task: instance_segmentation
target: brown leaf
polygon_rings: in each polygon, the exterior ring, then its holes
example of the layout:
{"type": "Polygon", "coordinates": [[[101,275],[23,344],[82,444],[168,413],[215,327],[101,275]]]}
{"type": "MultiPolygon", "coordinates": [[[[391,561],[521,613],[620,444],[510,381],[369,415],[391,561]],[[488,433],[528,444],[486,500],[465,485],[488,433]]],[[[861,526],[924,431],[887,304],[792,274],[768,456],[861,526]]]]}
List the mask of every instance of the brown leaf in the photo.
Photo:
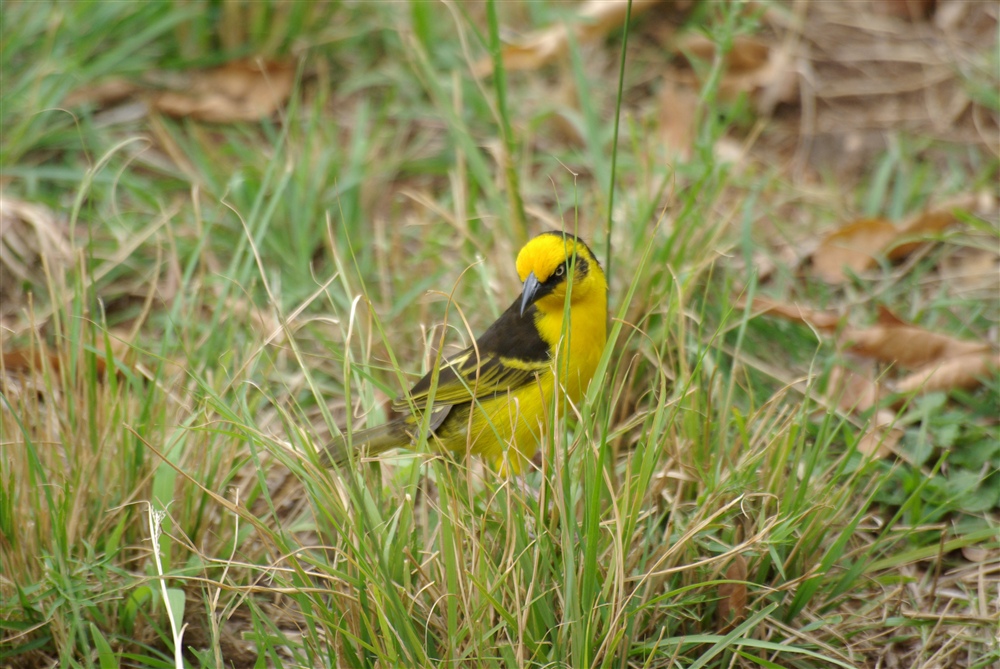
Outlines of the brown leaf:
{"type": "Polygon", "coordinates": [[[938,269],[941,279],[952,290],[968,294],[976,292],[993,297],[1000,294],[1000,255],[994,250],[965,247],[946,255],[939,264],[938,269]]]}
{"type": "Polygon", "coordinates": [[[696,133],[696,114],[699,98],[698,92],[686,84],[665,80],[659,97],[660,115],[660,133],[669,154],[685,160],[690,157],[696,133]]]}
{"type": "Polygon", "coordinates": [[[63,218],[45,206],[9,197],[0,192],[0,318],[6,319],[24,308],[31,285],[43,286],[52,281],[59,282],[66,271],[70,271],[73,256],[68,229],[63,218]]]}
{"type": "Polygon", "coordinates": [[[62,103],[69,107],[87,104],[94,104],[102,108],[115,104],[133,95],[142,89],[140,85],[121,78],[114,78],[92,85],[80,87],[69,94],[62,103]]]}
{"type": "MultiPolygon", "coordinates": [[[[776,47],[755,38],[741,36],[734,39],[731,49],[724,57],[724,68],[718,91],[720,99],[730,101],[735,99],[741,94],[748,94],[754,101],[758,111],[764,114],[770,114],[779,102],[795,102],[798,97],[798,76],[793,67],[791,50],[780,46],[776,47]]],[[[688,33],[678,40],[674,52],[688,59],[693,58],[711,63],[716,57],[716,43],[703,33],[688,33]]],[[[688,77],[689,83],[701,85],[693,71],[688,77]]]]}
{"type": "Polygon", "coordinates": [[[875,373],[875,369],[867,370],[871,372],[870,376],[865,376],[843,366],[835,366],[831,372],[827,393],[827,397],[836,402],[838,407],[845,411],[861,413],[876,405],[883,393],[879,384],[872,380],[875,373]]]}
{"type": "MultiPolygon", "coordinates": [[[[830,331],[836,329],[840,318],[836,313],[825,311],[817,311],[793,304],[781,302],[764,297],[755,297],[752,304],[752,311],[756,313],[782,317],[790,321],[809,325],[819,330],[830,331]]],[[[742,309],[746,307],[746,301],[742,298],[736,301],[736,308],[742,309]]]]}
{"type": "Polygon", "coordinates": [[[733,626],[745,617],[747,598],[747,564],[745,558],[741,555],[737,555],[728,568],[724,579],[735,582],[721,584],[718,588],[720,599],[717,610],[717,624],[721,633],[731,630],[733,626]]]}
{"type": "Polygon", "coordinates": [[[877,323],[882,326],[889,328],[896,327],[909,327],[910,325],[885,306],[881,304],[877,306],[877,323]]]}
{"type": "Polygon", "coordinates": [[[146,97],[152,108],[168,116],[187,117],[212,122],[254,121],[271,116],[288,100],[294,84],[295,67],[292,63],[251,59],[233,61],[212,69],[184,72],[149,71],[145,74],[141,84],[121,79],[111,79],[95,85],[82,87],[69,94],[64,103],[68,106],[95,104],[101,107],[109,106],[131,97],[146,97]]]}
{"type": "Polygon", "coordinates": [[[66,227],[57,214],[46,206],[0,195],[0,268],[0,272],[10,272],[15,280],[22,281],[45,278],[41,268],[43,257],[49,262],[67,263],[72,255],[66,227]]]}
{"type": "MultiPolygon", "coordinates": [[[[569,29],[566,24],[558,24],[544,30],[533,33],[517,43],[503,44],[501,55],[506,70],[533,70],[545,65],[565,51],[569,43],[569,29]]],[[[625,21],[629,0],[588,0],[581,5],[576,17],[578,24],[573,27],[577,42],[584,43],[602,38],[625,21]]],[[[631,14],[634,18],[662,0],[633,0],[631,14]]],[[[484,58],[473,66],[473,74],[478,77],[488,74],[493,70],[492,58],[484,58]]]]}
{"type": "Polygon", "coordinates": [[[902,229],[894,239],[886,245],[886,256],[893,261],[900,261],[923,245],[924,241],[905,241],[900,244],[900,240],[915,238],[940,232],[958,222],[955,216],[949,212],[941,211],[923,212],[902,229]]]}
{"type": "Polygon", "coordinates": [[[976,563],[980,563],[988,561],[992,561],[1000,559],[1000,550],[986,548],[982,546],[964,546],[961,550],[963,557],[970,562],[976,563]]]}
{"type": "Polygon", "coordinates": [[[848,278],[845,269],[858,273],[877,265],[876,258],[880,251],[896,238],[899,233],[894,225],[883,219],[873,218],[856,220],[826,236],[812,256],[812,271],[815,276],[829,283],[838,284],[843,282],[848,278]]]}
{"type": "Polygon", "coordinates": [[[995,376],[1000,365],[1000,354],[986,350],[964,354],[942,360],[939,364],[929,365],[899,380],[895,388],[898,393],[949,391],[956,389],[971,389],[980,385],[983,379],[991,375],[995,376]]]}
{"type": "Polygon", "coordinates": [[[288,100],[294,84],[295,67],[289,63],[245,59],[230,62],[220,67],[191,73],[185,89],[160,92],[153,97],[152,106],[162,113],[177,117],[188,117],[211,122],[253,121],[271,116],[288,100]]]}
{"type": "Polygon", "coordinates": [[[884,14],[913,21],[922,21],[927,19],[933,14],[938,0],[882,0],[876,4],[877,10],[884,14]]]}
{"type": "MultiPolygon", "coordinates": [[[[21,377],[41,377],[47,367],[56,376],[68,365],[71,359],[68,351],[48,346],[38,342],[35,346],[28,348],[13,348],[0,354],[0,368],[7,379],[21,377]]],[[[123,365],[133,370],[137,369],[136,360],[136,350],[129,342],[131,334],[124,330],[112,329],[108,331],[110,351],[113,361],[110,367],[117,370],[117,365],[123,365]]],[[[109,365],[102,342],[99,351],[94,357],[93,361],[98,378],[103,380],[106,376],[109,365]]],[[[91,363],[84,357],[80,357],[75,361],[81,370],[91,363]]]]}
{"type": "MultiPolygon", "coordinates": [[[[2,354],[2,370],[8,378],[40,376],[47,367],[57,376],[63,366],[63,359],[58,352],[47,348],[36,348],[32,349],[24,348],[22,349],[13,349],[2,354]]],[[[105,379],[107,368],[107,362],[103,356],[99,355],[94,358],[95,369],[99,379],[105,379]]],[[[78,361],[81,365],[84,361],[78,361]]]]}
{"type": "Polygon", "coordinates": [[[969,354],[982,354],[990,350],[988,344],[957,339],[905,323],[884,307],[880,307],[879,325],[866,329],[847,328],[841,336],[841,341],[847,345],[850,352],[908,368],[914,368],[969,354]]]}
{"type": "Polygon", "coordinates": [[[896,419],[896,412],[883,409],[876,412],[868,432],[859,439],[857,449],[861,454],[881,459],[891,454],[903,435],[903,430],[895,427],[890,427],[896,419]]]}
{"type": "Polygon", "coordinates": [[[8,374],[16,375],[41,373],[47,365],[57,375],[61,366],[61,361],[58,355],[47,350],[31,349],[14,349],[4,352],[1,357],[3,371],[8,374]]]}
{"type": "MultiPolygon", "coordinates": [[[[734,38],[730,51],[725,56],[726,76],[738,75],[756,71],[766,64],[769,56],[770,48],[765,42],[745,36],[734,38]]],[[[716,54],[716,43],[708,36],[700,32],[694,32],[686,34],[678,40],[675,49],[678,54],[690,59],[691,55],[698,60],[712,63],[716,54]]]]}
{"type": "Polygon", "coordinates": [[[936,234],[958,222],[949,209],[923,212],[901,228],[881,218],[869,218],[856,220],[827,235],[814,253],[812,259],[814,275],[829,283],[837,284],[846,280],[845,268],[857,273],[875,267],[880,256],[895,262],[902,260],[926,243],[921,238],[936,234]]]}

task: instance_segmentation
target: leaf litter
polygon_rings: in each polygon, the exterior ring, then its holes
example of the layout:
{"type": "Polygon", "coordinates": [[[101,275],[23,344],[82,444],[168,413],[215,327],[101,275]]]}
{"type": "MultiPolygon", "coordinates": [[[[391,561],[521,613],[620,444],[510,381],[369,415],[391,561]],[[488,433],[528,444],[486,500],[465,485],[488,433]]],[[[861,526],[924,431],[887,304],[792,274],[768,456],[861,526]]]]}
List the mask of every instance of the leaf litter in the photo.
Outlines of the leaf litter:
{"type": "MultiPolygon", "coordinates": [[[[505,69],[510,71],[535,70],[550,63],[567,52],[572,34],[574,40],[580,43],[593,42],[602,39],[625,22],[630,0],[588,0],[580,5],[570,23],[559,23],[548,28],[531,33],[518,40],[509,39],[501,48],[501,56],[505,69]]],[[[662,0],[632,0],[631,17],[636,17],[662,2],[662,0]]],[[[487,76],[493,69],[492,59],[487,57],[480,60],[472,66],[472,72],[477,77],[487,76]]]]}
{"type": "MultiPolygon", "coordinates": [[[[925,393],[943,390],[966,389],[978,386],[998,366],[998,354],[989,343],[960,339],[905,322],[884,306],[879,306],[879,320],[874,326],[854,327],[844,324],[845,319],[835,312],[815,310],[766,298],[755,298],[750,307],[756,314],[766,314],[807,325],[825,333],[837,333],[837,341],[841,349],[851,355],[890,365],[896,370],[909,369],[912,373],[884,382],[888,392],[902,394],[925,393]]],[[[838,403],[842,408],[864,411],[878,404],[877,399],[882,393],[875,390],[875,379],[859,379],[855,373],[841,372],[832,387],[836,388],[838,403]]],[[[747,306],[745,299],[740,305],[747,306]]]]}
{"type": "Polygon", "coordinates": [[[60,277],[65,269],[73,260],[68,228],[65,221],[49,208],[43,205],[0,194],[0,306],[0,324],[10,328],[27,301],[26,286],[45,286],[48,279],[60,277]]]}
{"type": "Polygon", "coordinates": [[[929,238],[956,224],[957,220],[950,211],[935,210],[922,213],[904,225],[898,226],[882,218],[864,218],[853,221],[827,235],[812,255],[812,274],[830,284],[838,284],[849,280],[851,274],[858,274],[878,266],[880,260],[899,262],[923,246],[929,238]]]}
{"type": "MultiPolygon", "coordinates": [[[[964,58],[974,35],[984,31],[969,25],[976,10],[960,6],[974,3],[940,3],[933,20],[905,28],[896,23],[865,22],[866,14],[835,7],[838,3],[797,3],[809,9],[804,17],[768,9],[764,20],[775,32],[764,39],[742,42],[727,62],[721,89],[727,100],[747,94],[760,114],[769,115],[779,106],[800,107],[795,114],[772,120],[775,126],[785,125],[787,142],[760,142],[753,149],[784,169],[792,165],[820,170],[831,164],[861,173],[859,156],[881,148],[882,133],[899,126],[920,129],[932,128],[956,142],[988,143],[997,118],[962,91],[952,96],[959,78],[943,76],[940,65],[964,58]],[[958,55],[940,53],[941,45],[926,37],[935,31],[943,32],[958,55]],[[895,70],[898,64],[922,63],[938,48],[926,73],[910,68],[901,76],[895,70]],[[782,163],[780,151],[791,141],[794,154],[782,163]],[[891,42],[886,49],[877,46],[876,36],[891,42]],[[857,67],[858,57],[869,59],[864,68],[857,67]]],[[[979,364],[988,372],[996,354],[979,344],[947,337],[901,321],[851,329],[848,323],[854,311],[815,310],[791,302],[757,300],[752,307],[810,326],[822,333],[854,337],[841,345],[859,347],[852,355],[863,363],[845,371],[839,401],[844,410],[870,410],[894,394],[928,388],[937,378],[947,387],[962,387],[950,365],[969,371],[979,364]],[[893,339],[895,334],[913,338],[911,351],[893,339]],[[888,372],[880,374],[876,360],[893,365],[888,372]],[[917,367],[903,376],[904,361],[917,367]]],[[[191,73],[187,83],[174,84],[174,91],[157,91],[150,81],[140,85],[112,81],[102,90],[92,90],[89,102],[100,106],[140,97],[160,113],[217,122],[260,119],[275,114],[288,97],[255,90],[265,75],[235,74],[230,91],[218,98],[211,72],[191,73]]],[[[566,51],[571,33],[580,42],[595,42],[622,24],[624,2],[584,2],[578,15],[587,25],[568,28],[562,24],[504,48],[503,59],[510,69],[534,69],[552,62],[566,51]]],[[[662,78],[663,86],[660,111],[661,127],[675,123],[660,134],[662,141],[688,152],[697,127],[700,83],[686,63],[677,63],[662,78]]],[[[878,244],[863,245],[834,267],[863,273],[875,269],[882,260],[898,262],[911,252],[905,245],[922,243],[906,238],[906,234],[933,237],[939,230],[915,230],[883,220],[885,234],[878,244]]],[[[888,430],[895,412],[881,407],[872,423],[888,430]]],[[[731,611],[740,610],[739,593],[719,590],[731,611]]],[[[995,267],[995,254],[985,252],[984,268],[995,267]]],[[[633,16],[656,3],[635,2],[633,16]]],[[[794,180],[811,173],[806,169],[789,169],[794,180]]],[[[493,64],[483,60],[476,73],[485,74],[493,64]]],[[[692,37],[687,50],[697,54],[697,39],[692,37]]],[[[883,436],[873,448],[895,444],[883,436]]],[[[906,15],[911,24],[921,17],[906,15]]],[[[703,49],[702,58],[716,57],[703,49]]]]}
{"type": "Polygon", "coordinates": [[[187,118],[216,123],[228,123],[246,121],[258,121],[272,116],[280,110],[289,99],[295,83],[295,66],[291,62],[259,59],[241,59],[228,62],[218,67],[200,70],[147,73],[139,83],[117,78],[76,90],[66,98],[67,107],[88,104],[104,107],[137,97],[143,100],[151,110],[176,118],[187,118]]]}
{"type": "Polygon", "coordinates": [[[721,584],[718,589],[720,599],[716,613],[718,630],[720,634],[724,634],[732,629],[745,618],[748,593],[746,581],[748,574],[748,567],[746,559],[741,555],[737,555],[727,569],[724,577],[729,582],[721,584]]]}

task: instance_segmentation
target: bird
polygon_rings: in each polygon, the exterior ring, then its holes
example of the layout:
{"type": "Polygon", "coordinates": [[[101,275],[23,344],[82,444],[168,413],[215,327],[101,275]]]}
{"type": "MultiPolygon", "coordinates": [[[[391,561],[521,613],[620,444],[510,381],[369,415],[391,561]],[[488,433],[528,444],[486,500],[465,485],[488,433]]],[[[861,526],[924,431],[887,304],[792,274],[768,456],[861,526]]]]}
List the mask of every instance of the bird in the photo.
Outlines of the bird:
{"type": "Polygon", "coordinates": [[[608,309],[608,282],[598,259],[582,239],[565,231],[553,230],[534,236],[518,253],[515,265],[522,287],[520,295],[470,347],[445,360],[392,402],[392,409],[403,415],[384,424],[337,437],[327,448],[327,457],[337,467],[346,463],[352,450],[370,457],[395,448],[412,448],[425,425],[430,445],[446,451],[475,454],[491,462],[500,473],[517,475],[523,472],[537,452],[549,423],[554,396],[561,402],[560,416],[567,412],[566,402],[580,403],[599,364],[607,341],[608,309]]]}

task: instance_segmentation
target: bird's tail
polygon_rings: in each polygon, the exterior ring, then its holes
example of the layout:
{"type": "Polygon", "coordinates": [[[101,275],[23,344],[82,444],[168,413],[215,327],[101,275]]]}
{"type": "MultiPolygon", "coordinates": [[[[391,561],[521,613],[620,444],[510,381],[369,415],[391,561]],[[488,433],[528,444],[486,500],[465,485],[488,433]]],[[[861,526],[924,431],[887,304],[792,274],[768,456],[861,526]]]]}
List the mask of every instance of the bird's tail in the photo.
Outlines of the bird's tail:
{"type": "Polygon", "coordinates": [[[349,462],[351,450],[356,454],[367,456],[373,456],[394,448],[407,446],[412,442],[408,423],[404,420],[395,420],[382,425],[358,431],[352,433],[349,442],[346,436],[336,438],[326,447],[326,459],[328,465],[340,467],[349,462]]]}

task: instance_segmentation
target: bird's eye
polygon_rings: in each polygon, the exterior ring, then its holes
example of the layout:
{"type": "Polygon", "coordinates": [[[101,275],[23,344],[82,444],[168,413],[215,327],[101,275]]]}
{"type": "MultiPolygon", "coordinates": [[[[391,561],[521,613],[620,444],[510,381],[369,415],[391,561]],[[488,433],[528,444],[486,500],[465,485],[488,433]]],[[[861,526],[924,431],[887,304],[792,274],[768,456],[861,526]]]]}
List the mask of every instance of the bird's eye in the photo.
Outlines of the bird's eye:
{"type": "Polygon", "coordinates": [[[562,277],[565,273],[565,265],[561,264],[556,268],[554,272],[554,276],[558,277],[562,277]]]}

